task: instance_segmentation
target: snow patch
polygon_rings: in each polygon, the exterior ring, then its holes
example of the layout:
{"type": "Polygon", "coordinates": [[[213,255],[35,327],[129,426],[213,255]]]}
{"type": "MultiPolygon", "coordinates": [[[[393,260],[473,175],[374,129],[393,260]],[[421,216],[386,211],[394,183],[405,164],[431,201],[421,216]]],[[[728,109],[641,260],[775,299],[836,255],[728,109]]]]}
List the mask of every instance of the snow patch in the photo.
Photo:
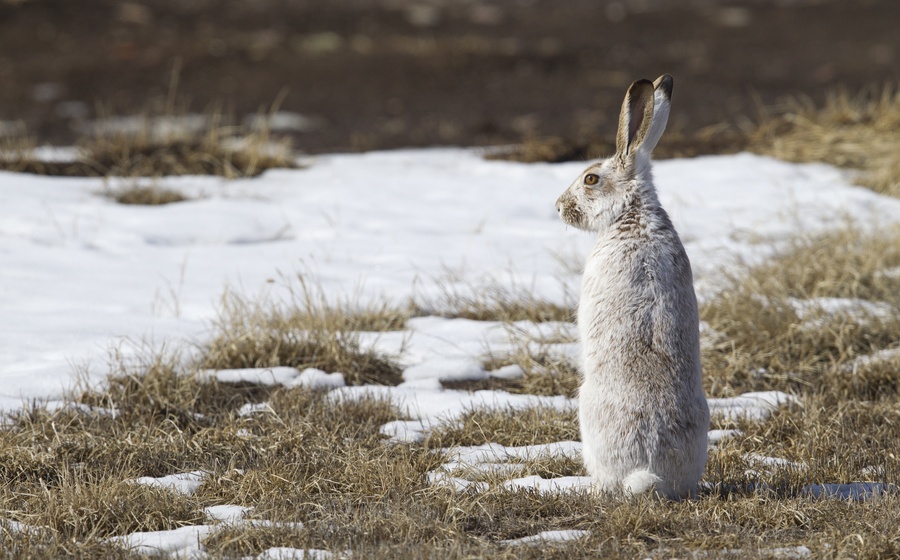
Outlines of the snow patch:
{"type": "Polygon", "coordinates": [[[539,493],[551,493],[568,492],[589,491],[592,487],[592,481],[590,477],[586,476],[568,476],[549,479],[545,479],[536,475],[528,476],[509,480],[503,483],[504,487],[510,490],[533,490],[539,493]]]}
{"type": "Polygon", "coordinates": [[[704,550],[694,552],[694,557],[708,557],[719,558],[723,556],[734,557],[738,558],[756,554],[770,558],[785,559],[801,559],[810,557],[813,553],[808,547],[802,545],[794,547],[760,548],[756,551],[752,551],[744,549],[704,550]]]}
{"type": "Polygon", "coordinates": [[[765,392],[752,392],[729,398],[709,398],[708,402],[711,416],[720,416],[726,419],[735,420],[741,418],[746,418],[751,420],[760,421],[767,419],[776,409],[785,404],[800,403],[796,397],[780,391],[767,391],[765,392]]]}
{"type": "Polygon", "coordinates": [[[485,463],[506,462],[510,460],[517,460],[522,461],[564,457],[575,459],[581,458],[582,443],[574,441],[562,441],[546,444],[507,447],[497,443],[488,443],[476,446],[444,448],[439,451],[449,460],[444,466],[450,469],[472,467],[485,463]]]}
{"type": "Polygon", "coordinates": [[[842,366],[842,371],[849,372],[855,372],[864,367],[868,367],[900,358],[900,348],[889,348],[877,351],[872,354],[860,356],[842,366]]]}
{"type": "Polygon", "coordinates": [[[430,485],[449,487],[458,492],[463,492],[472,489],[479,492],[488,490],[488,485],[483,482],[477,482],[453,476],[446,472],[437,470],[439,471],[431,471],[425,476],[430,485]]]}
{"type": "Polygon", "coordinates": [[[414,366],[406,368],[403,372],[403,379],[407,381],[414,381],[422,379],[437,379],[441,381],[474,381],[486,379],[489,375],[484,369],[480,361],[476,359],[463,357],[441,357],[424,361],[414,366]]]}
{"type": "Polygon", "coordinates": [[[202,377],[224,383],[246,383],[265,386],[283,386],[288,388],[299,387],[315,390],[328,390],[345,386],[345,381],[342,373],[328,373],[315,368],[308,368],[302,371],[292,367],[273,367],[269,368],[256,368],[213,370],[205,370],[200,373],[202,377]]]}
{"type": "Polygon", "coordinates": [[[127,548],[133,553],[151,555],[172,555],[180,557],[195,557],[200,556],[204,549],[201,543],[216,527],[212,525],[196,525],[182,527],[170,530],[132,533],[124,536],[110,537],[109,541],[127,548]]]}
{"type": "Polygon", "coordinates": [[[820,297],[822,298],[804,299],[788,298],[787,301],[807,328],[819,328],[825,325],[828,321],[838,317],[855,322],[869,322],[873,320],[880,320],[884,321],[892,319],[896,313],[893,306],[884,302],[877,302],[856,298],[846,298],[820,297]]]}
{"type": "Polygon", "coordinates": [[[711,448],[717,446],[725,440],[741,436],[742,432],[740,430],[732,429],[714,429],[708,431],[708,444],[711,448]]]}
{"type": "Polygon", "coordinates": [[[219,505],[204,508],[207,517],[214,521],[231,524],[235,524],[244,521],[245,517],[255,508],[235,505],[219,505]]]}
{"type": "Polygon", "coordinates": [[[808,466],[804,463],[791,461],[787,459],[774,457],[770,457],[755,453],[748,453],[743,456],[750,462],[765,468],[785,468],[797,470],[805,470],[808,466]]]}
{"type": "Polygon", "coordinates": [[[264,551],[255,558],[258,560],[329,560],[333,558],[334,554],[328,551],[320,549],[301,549],[285,547],[272,547],[264,551]]]}
{"type": "Polygon", "coordinates": [[[488,372],[490,377],[507,380],[514,380],[524,377],[525,373],[522,367],[517,364],[510,364],[488,372]]]}
{"type": "Polygon", "coordinates": [[[556,543],[577,540],[589,536],[592,532],[585,530],[573,530],[544,531],[537,534],[519,538],[500,541],[502,544],[513,545],[538,545],[548,543],[556,543]]]}
{"type": "Polygon", "coordinates": [[[522,394],[515,394],[494,390],[483,390],[473,392],[441,389],[433,384],[434,379],[428,379],[428,386],[402,384],[394,387],[367,385],[340,388],[330,393],[328,397],[339,401],[344,400],[358,400],[368,398],[388,400],[397,406],[401,414],[411,419],[448,422],[458,418],[470,410],[520,410],[528,408],[543,407],[559,410],[573,410],[577,408],[577,400],[561,396],[541,396],[522,394]]]}
{"type": "Polygon", "coordinates": [[[208,474],[203,471],[192,471],[192,472],[169,475],[161,477],[142,477],[129,481],[137,484],[168,489],[186,495],[192,495],[201,485],[208,474]]]}
{"type": "MultiPolygon", "coordinates": [[[[0,329],[0,407],[18,408],[28,400],[60,398],[73,383],[71,363],[101,365],[86,369],[88,383],[101,383],[107,372],[99,358],[115,339],[167,341],[206,338],[220,292],[228,284],[247,296],[274,289],[269,282],[278,270],[294,271],[300,255],[328,298],[345,295],[365,277],[359,302],[439,301],[446,290],[469,287],[476,292],[490,286],[527,286],[535,298],[565,306],[579,280],[577,271],[560,270],[559,255],[587,255],[594,238],[561,223],[552,202],[581,169],[581,162],[537,166],[512,162],[483,161],[478,150],[436,149],[321,156],[306,170],[270,170],[260,177],[228,181],[215,177],[166,177],[157,185],[202,197],[183,203],[151,208],[118,205],[97,194],[111,185],[100,178],[68,178],[2,173],[0,197],[7,212],[0,228],[0,252],[4,260],[4,286],[0,301],[6,319],[0,329]],[[363,185],[355,179],[361,167],[372,180],[363,185]]],[[[758,262],[779,248],[758,240],[789,239],[796,233],[816,234],[849,217],[861,224],[889,225],[900,217],[900,201],[850,185],[846,173],[826,165],[793,164],[749,154],[657,161],[654,167],[659,196],[685,242],[701,299],[715,290],[723,270],[738,262],[758,262]]],[[[407,368],[437,357],[478,359],[488,349],[498,353],[509,340],[501,325],[492,330],[473,322],[421,318],[410,321],[412,351],[401,358],[407,368]]],[[[154,121],[148,125],[159,134],[174,134],[204,125],[194,117],[186,121],[154,121]]],[[[105,130],[128,131],[149,126],[141,119],[98,122],[105,130]]],[[[405,334],[383,336],[384,344],[400,347],[405,334]]]]}

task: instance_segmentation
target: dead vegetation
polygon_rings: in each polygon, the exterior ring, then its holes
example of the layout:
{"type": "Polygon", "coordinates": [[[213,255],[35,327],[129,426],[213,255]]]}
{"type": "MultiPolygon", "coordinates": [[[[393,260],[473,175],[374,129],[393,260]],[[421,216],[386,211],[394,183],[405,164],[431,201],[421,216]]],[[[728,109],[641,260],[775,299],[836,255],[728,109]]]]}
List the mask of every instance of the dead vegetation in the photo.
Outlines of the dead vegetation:
{"type": "Polygon", "coordinates": [[[302,369],[313,368],[342,373],[348,385],[369,384],[397,385],[401,380],[401,370],[389,357],[360,346],[360,331],[382,332],[403,329],[407,315],[386,305],[360,307],[347,303],[332,303],[301,279],[296,289],[284,304],[264,299],[256,302],[229,292],[223,297],[213,339],[205,349],[201,367],[212,369],[260,368],[286,366],[302,369]]]}
{"type": "Polygon", "coordinates": [[[148,186],[136,185],[117,189],[109,192],[108,196],[120,204],[133,205],[155,206],[187,201],[189,197],[176,190],[155,185],[148,186]]]}
{"type": "MultiPolygon", "coordinates": [[[[701,497],[676,504],[653,499],[619,500],[579,493],[542,493],[504,488],[504,476],[494,473],[471,474],[487,488],[460,492],[429,482],[428,475],[446,462],[440,448],[495,443],[516,447],[579,439],[575,411],[547,407],[488,411],[476,409],[433,430],[423,444],[388,444],[379,427],[401,417],[390,403],[370,399],[346,400],[308,389],[220,383],[198,374],[176,355],[161,355],[126,365],[118,359],[104,388],[85,388],[60,407],[31,406],[11,416],[0,429],[0,556],[21,558],[86,556],[127,557],[130,553],[106,538],[139,530],[154,530],[209,523],[204,507],[229,504],[251,507],[249,522],[218,525],[203,542],[211,557],[244,558],[276,546],[323,549],[357,558],[538,558],[550,555],[574,558],[779,557],[806,546],[814,558],[893,558],[899,554],[900,495],[889,490],[900,474],[900,460],[893,451],[900,442],[900,399],[894,350],[899,339],[900,232],[892,230],[869,233],[853,229],[787,246],[770,262],[748,270],[703,307],[703,317],[720,336],[703,354],[709,391],[716,397],[761,389],[789,390],[801,399],[762,422],[714,420],[714,427],[741,431],[712,449],[701,497]],[[888,305],[892,313],[871,323],[853,311],[833,315],[796,305],[797,300],[848,298],[888,305]],[[813,498],[811,484],[869,482],[888,490],[876,500],[860,501],[813,498]],[[207,473],[197,491],[188,495],[127,482],[141,476],[159,476],[194,471],[207,473]],[[529,546],[503,543],[543,531],[573,529],[590,532],[577,540],[529,546]],[[249,413],[242,406],[259,402],[268,406],[249,413]]],[[[204,367],[357,364],[355,383],[386,381],[372,373],[352,331],[403,329],[407,312],[388,307],[363,307],[324,301],[315,290],[300,288],[286,306],[227,297],[215,340],[202,357],[204,367]]],[[[583,476],[577,457],[517,460],[516,476],[583,476]]],[[[545,368],[553,364],[525,351],[494,359],[498,366],[530,360],[545,368]]],[[[517,389],[541,394],[539,383],[517,389]]],[[[543,394],[567,394],[555,388],[543,394]]]]}
{"type": "Polygon", "coordinates": [[[468,285],[464,288],[459,288],[448,282],[436,281],[438,295],[425,300],[417,305],[414,314],[419,315],[434,315],[449,318],[461,318],[479,321],[495,321],[513,323],[519,321],[540,322],[574,322],[574,305],[560,305],[537,296],[533,290],[516,286],[508,287],[496,281],[485,286],[475,287],[468,285]]]}
{"type": "Polygon", "coordinates": [[[548,407],[537,407],[520,410],[487,411],[481,410],[470,411],[457,422],[451,423],[434,430],[426,443],[430,446],[436,448],[479,445],[492,442],[507,446],[535,445],[560,441],[578,440],[577,413],[574,409],[569,411],[561,411],[548,407]]]}
{"type": "Polygon", "coordinates": [[[883,194],[900,197],[900,92],[896,87],[887,86],[880,88],[870,88],[854,95],[844,91],[832,92],[822,106],[817,106],[808,99],[795,99],[776,109],[749,135],[748,146],[753,151],[796,162],[824,162],[861,171],[856,180],[861,185],[883,194]]]}
{"type": "Polygon", "coordinates": [[[733,277],[719,295],[701,308],[701,317],[717,335],[717,343],[703,355],[704,371],[710,393],[727,396],[750,390],[780,389],[806,394],[827,395],[832,402],[854,399],[868,400],[897,397],[900,386],[896,372],[897,357],[867,360],[863,357],[897,348],[900,335],[900,275],[895,273],[900,264],[900,232],[896,228],[868,233],[851,228],[818,238],[797,240],[779,255],[766,263],[733,277]]]}
{"type": "Polygon", "coordinates": [[[191,127],[159,127],[160,119],[177,121],[177,117],[160,117],[149,114],[142,116],[130,130],[106,130],[99,128],[91,131],[76,144],[78,156],[72,161],[45,160],[36,156],[34,142],[26,138],[7,142],[0,160],[0,170],[55,176],[113,177],[159,177],[177,175],[216,175],[228,178],[250,177],[258,175],[267,169],[295,167],[289,148],[283,141],[274,142],[266,131],[251,131],[242,126],[231,124],[224,115],[215,113],[203,118],[205,125],[199,129],[191,127]]]}
{"type": "MultiPolygon", "coordinates": [[[[239,124],[219,108],[213,106],[203,114],[189,114],[186,105],[180,108],[177,102],[182,60],[176,57],[170,76],[169,88],[165,99],[156,99],[140,116],[122,117],[106,116],[85,129],[76,145],[75,158],[43,158],[36,155],[37,142],[23,128],[0,142],[0,170],[55,176],[114,177],[159,177],[177,175],[218,175],[229,179],[256,176],[270,168],[296,168],[287,139],[274,139],[270,132],[269,121],[283,100],[284,92],[274,101],[269,112],[260,114],[255,127],[239,124]]],[[[160,204],[163,198],[159,192],[135,189],[133,195],[127,198],[130,204],[160,204]]]]}
{"type": "MultiPolygon", "coordinates": [[[[487,491],[457,493],[427,484],[425,474],[438,466],[443,458],[423,447],[384,445],[377,429],[396,414],[380,402],[335,403],[324,394],[297,389],[276,389],[267,399],[272,411],[243,417],[233,413],[218,417],[213,428],[191,432],[176,414],[169,422],[141,414],[114,417],[67,408],[51,413],[21,415],[2,435],[4,458],[18,457],[15,478],[4,471],[0,493],[6,517],[42,529],[31,533],[3,532],[4,550],[34,557],[45,551],[124,556],[103,537],[138,530],[204,523],[203,507],[222,504],[251,505],[258,524],[223,525],[204,541],[212,557],[239,557],[256,554],[274,545],[352,552],[353,557],[544,557],[549,551],[569,557],[660,557],[717,554],[726,549],[742,549],[741,558],[768,558],[773,548],[805,545],[817,556],[890,558],[899,548],[891,520],[900,512],[897,496],[887,495],[875,502],[812,500],[797,490],[809,481],[834,480],[839,471],[852,480],[859,470],[877,474],[879,449],[860,450],[853,440],[877,436],[896,439],[896,411],[885,407],[872,411],[852,404],[839,419],[787,409],[762,425],[742,425],[748,436],[725,444],[712,454],[707,479],[716,486],[698,500],[674,503],[645,499],[634,501],[607,500],[584,494],[547,494],[507,490],[494,483],[487,491]],[[125,482],[128,478],[155,472],[156,467],[141,450],[146,446],[169,458],[168,473],[202,469],[210,474],[191,497],[125,482]],[[587,538],[537,547],[511,546],[501,542],[546,530],[590,530],[587,538]],[[746,471],[760,467],[745,459],[746,452],[770,453],[809,465],[806,471],[779,467],[755,477],[746,471]],[[100,470],[96,463],[77,468],[73,455],[90,441],[107,441],[116,452],[100,470]],[[211,460],[223,450],[233,451],[228,462],[211,460]],[[750,490],[749,480],[770,484],[766,490],[750,490]],[[821,437],[804,437],[811,430],[821,437]]],[[[501,442],[511,445],[544,443],[577,437],[573,415],[545,410],[470,414],[458,428],[434,434],[431,445],[501,442]]],[[[583,474],[579,463],[565,460],[525,461],[522,475],[566,476],[583,474]]],[[[222,397],[196,401],[201,409],[215,409],[222,397]]],[[[194,388],[192,394],[215,394],[194,388]]],[[[148,396],[129,393],[142,401],[148,396]]]]}
{"type": "Polygon", "coordinates": [[[559,356],[548,350],[540,350],[536,352],[527,344],[523,344],[517,351],[507,355],[487,357],[484,368],[490,372],[506,366],[515,365],[522,368],[522,377],[506,378],[493,376],[483,380],[473,381],[443,381],[442,386],[451,389],[477,390],[498,389],[517,394],[529,394],[546,396],[561,395],[572,398],[576,396],[581,382],[580,375],[576,365],[568,358],[559,356]]]}

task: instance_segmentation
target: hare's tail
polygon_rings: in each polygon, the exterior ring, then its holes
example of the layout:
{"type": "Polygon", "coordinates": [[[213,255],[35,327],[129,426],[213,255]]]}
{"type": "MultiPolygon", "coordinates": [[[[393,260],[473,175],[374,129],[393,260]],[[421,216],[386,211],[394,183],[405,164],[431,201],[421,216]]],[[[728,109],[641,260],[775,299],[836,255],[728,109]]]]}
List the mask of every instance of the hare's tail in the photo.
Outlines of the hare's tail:
{"type": "Polygon", "coordinates": [[[623,486],[626,493],[632,496],[636,496],[647,492],[656,490],[658,485],[661,481],[660,478],[648,470],[637,470],[625,477],[623,481],[623,486]]]}

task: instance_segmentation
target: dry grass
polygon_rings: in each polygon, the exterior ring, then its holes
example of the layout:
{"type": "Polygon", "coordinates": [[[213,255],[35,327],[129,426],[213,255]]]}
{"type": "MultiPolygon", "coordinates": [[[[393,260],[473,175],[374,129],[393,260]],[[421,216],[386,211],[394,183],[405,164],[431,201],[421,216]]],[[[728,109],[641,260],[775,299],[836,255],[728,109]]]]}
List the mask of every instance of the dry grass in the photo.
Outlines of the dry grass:
{"type": "Polygon", "coordinates": [[[234,294],[227,294],[223,297],[214,337],[205,350],[202,367],[216,369],[256,368],[287,366],[303,369],[312,367],[326,371],[343,373],[347,384],[374,384],[395,385],[401,381],[401,369],[389,357],[372,350],[361,348],[358,331],[382,332],[403,329],[408,315],[385,304],[359,308],[352,304],[332,304],[301,280],[298,289],[286,303],[276,303],[268,300],[252,301],[234,294]]]}
{"type": "Polygon", "coordinates": [[[247,131],[238,126],[218,124],[225,118],[220,115],[209,117],[210,127],[204,132],[188,131],[163,135],[155,134],[151,117],[144,117],[144,123],[136,133],[112,133],[94,132],[76,144],[80,155],[73,161],[45,161],[35,157],[29,142],[22,142],[11,150],[5,150],[0,160],[0,170],[53,176],[124,177],[158,177],[176,175],[216,175],[228,178],[250,177],[258,175],[267,169],[296,167],[285,144],[272,144],[267,134],[247,131]]]}
{"type": "Polygon", "coordinates": [[[881,350],[896,348],[900,337],[900,275],[894,273],[900,265],[900,232],[896,229],[869,234],[850,228],[820,238],[799,240],[778,257],[731,279],[729,286],[701,309],[701,316],[719,336],[718,342],[703,355],[705,377],[711,394],[728,396],[750,390],[780,389],[806,394],[823,394],[834,400],[896,398],[900,385],[890,363],[861,363],[854,360],[881,350]],[[811,311],[812,315],[801,320],[795,302],[813,298],[851,298],[878,303],[885,311],[884,316],[861,317],[859,304],[852,311],[830,314],[823,311],[811,311]]]}
{"type": "MultiPolygon", "coordinates": [[[[77,155],[69,161],[51,161],[35,156],[36,143],[26,130],[20,130],[10,138],[5,138],[0,146],[0,170],[56,176],[123,177],[158,177],[176,175],[216,175],[228,178],[253,177],[268,169],[296,167],[287,139],[276,140],[271,136],[266,115],[256,121],[263,126],[250,127],[236,124],[235,119],[212,107],[203,115],[193,115],[176,103],[182,61],[176,58],[171,74],[168,92],[165,99],[156,99],[143,114],[135,117],[106,117],[94,123],[76,144],[77,155]]],[[[129,203],[140,204],[142,200],[157,205],[162,197],[149,193],[138,193],[129,203]]],[[[274,114],[283,99],[283,93],[274,101],[268,115],[274,114]]]]}
{"type": "Polygon", "coordinates": [[[443,381],[441,385],[450,389],[471,390],[497,389],[517,394],[529,394],[546,396],[563,395],[571,398],[576,396],[581,382],[580,375],[576,365],[566,358],[559,357],[547,351],[533,351],[529,345],[524,344],[515,352],[508,355],[489,357],[484,364],[486,370],[491,371],[510,365],[519,365],[524,373],[523,377],[510,379],[494,377],[476,381],[443,381]]]}
{"type": "Polygon", "coordinates": [[[495,321],[511,323],[516,321],[545,322],[574,322],[574,305],[562,305],[548,301],[537,296],[530,290],[513,286],[512,288],[496,283],[475,289],[470,286],[465,289],[455,289],[449,283],[435,282],[439,292],[438,296],[419,304],[415,311],[415,315],[434,315],[449,318],[462,318],[480,321],[495,321]]]}
{"type": "MultiPolygon", "coordinates": [[[[215,109],[200,117],[176,109],[172,95],[165,102],[161,102],[138,117],[101,120],[118,124],[98,124],[84,132],[84,136],[76,143],[77,155],[73,160],[48,160],[35,156],[36,142],[24,129],[12,136],[0,139],[0,170],[55,176],[120,177],[157,177],[179,175],[215,175],[229,178],[252,177],[272,168],[292,168],[297,166],[291,154],[290,146],[286,139],[273,139],[267,127],[251,129],[215,109]]],[[[141,204],[138,200],[149,200],[155,205],[160,198],[143,196],[126,203],[141,204]]]]}
{"type": "Polygon", "coordinates": [[[120,204],[153,206],[162,205],[186,201],[189,197],[178,191],[156,185],[150,186],[133,185],[125,188],[117,189],[108,193],[108,196],[120,204]]]}
{"type": "MultiPolygon", "coordinates": [[[[891,230],[872,235],[852,230],[799,242],[767,264],[749,270],[703,308],[704,319],[721,334],[720,342],[703,353],[710,391],[724,396],[755,388],[792,391],[801,399],[762,422],[716,420],[716,427],[738,428],[743,433],[712,450],[704,480],[708,487],[698,499],[676,503],[652,499],[620,500],[580,493],[548,494],[503,488],[499,475],[480,475],[488,484],[486,491],[455,491],[428,483],[428,474],[446,461],[436,448],[491,443],[529,445],[578,439],[576,414],[547,408],[469,412],[456,422],[435,429],[422,445],[387,444],[378,428],[400,416],[390,404],[374,400],[346,401],[308,390],[218,383],[191,373],[177,356],[157,357],[114,369],[104,389],[85,389],[72,398],[80,407],[29,407],[0,428],[0,517],[38,527],[30,533],[0,528],[0,557],[125,557],[127,552],[104,541],[107,536],[207,522],[202,508],[225,503],[253,507],[251,518],[282,523],[221,525],[204,542],[212,557],[245,557],[277,545],[351,552],[354,558],[629,558],[778,557],[777,548],[805,545],[815,558],[896,558],[900,553],[900,494],[863,502],[810,498],[803,490],[809,484],[857,482],[895,483],[900,477],[900,400],[897,357],[882,361],[854,361],[861,355],[896,346],[900,330],[890,316],[871,325],[848,316],[829,318],[815,314],[801,322],[789,298],[855,297],[900,308],[900,232],[891,230]],[[198,470],[209,473],[197,492],[188,496],[125,482],[137,476],[156,476],[198,470]],[[501,541],[565,528],[587,530],[591,535],[576,541],[529,546],[508,546],[501,541]],[[796,465],[762,466],[751,454],[790,460],[796,465]],[[237,413],[244,404],[268,402],[268,410],[245,416],[237,413]]],[[[403,328],[406,314],[388,307],[363,309],[327,303],[303,288],[291,304],[278,307],[228,297],[207,362],[230,366],[291,364],[362,363],[351,330],[403,328]]],[[[584,475],[578,460],[558,458],[522,461],[522,474],[549,477],[584,475]]]]}
{"type": "Polygon", "coordinates": [[[487,411],[483,410],[471,411],[463,416],[459,421],[442,426],[432,432],[427,442],[428,447],[441,448],[456,446],[470,446],[493,442],[508,446],[532,445],[565,441],[578,440],[577,413],[574,409],[569,411],[561,411],[551,408],[537,407],[520,410],[487,411]]]}
{"type": "Polygon", "coordinates": [[[807,99],[796,99],[775,110],[776,115],[767,117],[749,137],[748,146],[753,151],[796,162],[824,162],[860,170],[857,182],[882,194],[900,197],[900,91],[893,87],[886,86],[881,88],[871,88],[855,95],[842,91],[830,94],[823,106],[817,106],[807,99]]]}
{"type": "Polygon", "coordinates": [[[139,530],[160,530],[206,522],[203,507],[220,503],[247,503],[258,506],[259,515],[278,515],[281,522],[308,513],[299,503],[326,502],[348,492],[357,494],[357,500],[380,490],[394,492],[396,483],[417,484],[411,469],[426,471],[440,457],[418,450],[399,457],[403,469],[394,464],[398,457],[381,442],[378,427],[397,416],[389,405],[377,401],[332,404],[324,393],[219,383],[176,370],[174,358],[154,358],[136,367],[122,367],[111,374],[106,392],[83,392],[75,400],[80,406],[68,406],[52,412],[38,406],[14,415],[0,433],[0,502],[4,518],[41,528],[38,534],[3,532],[4,550],[17,550],[26,556],[38,556],[43,549],[65,556],[66,544],[77,554],[112,548],[102,539],[139,530]],[[211,474],[196,495],[188,496],[126,482],[138,476],[158,476],[201,469],[211,474]],[[271,411],[246,417],[236,414],[243,404],[267,401],[271,411]],[[40,539],[63,543],[43,546],[40,539]]]}

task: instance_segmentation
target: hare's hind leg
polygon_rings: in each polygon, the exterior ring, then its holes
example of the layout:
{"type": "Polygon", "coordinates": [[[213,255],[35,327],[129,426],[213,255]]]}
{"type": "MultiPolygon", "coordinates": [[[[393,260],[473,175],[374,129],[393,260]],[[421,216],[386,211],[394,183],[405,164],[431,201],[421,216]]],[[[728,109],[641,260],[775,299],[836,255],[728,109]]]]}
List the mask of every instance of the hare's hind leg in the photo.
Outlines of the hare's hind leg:
{"type": "Polygon", "coordinates": [[[618,454],[615,449],[614,434],[610,432],[609,423],[606,419],[607,414],[602,400],[593,398],[593,391],[583,384],[579,404],[579,423],[582,445],[582,456],[587,474],[592,478],[596,492],[615,493],[621,491],[622,472],[620,466],[615,458],[618,454]]]}

